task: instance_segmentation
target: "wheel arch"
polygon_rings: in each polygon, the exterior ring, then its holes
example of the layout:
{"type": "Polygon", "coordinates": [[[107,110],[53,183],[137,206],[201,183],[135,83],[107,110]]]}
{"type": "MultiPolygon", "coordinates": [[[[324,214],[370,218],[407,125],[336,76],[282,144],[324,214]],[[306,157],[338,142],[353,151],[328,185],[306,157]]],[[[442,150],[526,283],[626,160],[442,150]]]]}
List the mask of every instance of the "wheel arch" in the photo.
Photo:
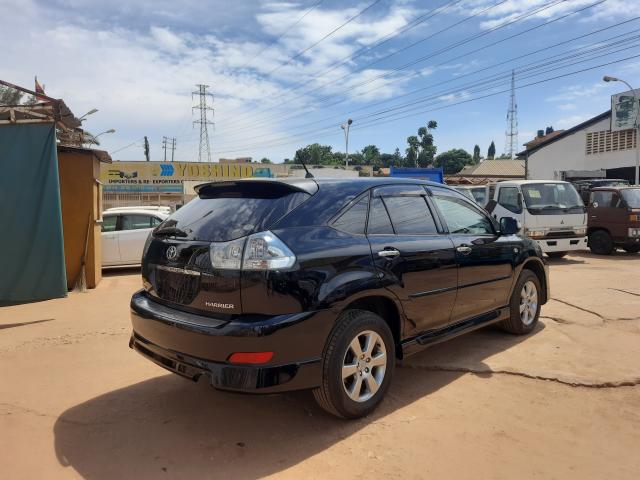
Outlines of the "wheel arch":
{"type": "Polygon", "coordinates": [[[533,272],[537,277],[540,282],[542,289],[542,294],[543,298],[542,305],[548,301],[549,291],[548,279],[547,278],[545,266],[542,260],[535,258],[530,258],[523,264],[522,271],[529,270],[533,272]]]}
{"type": "Polygon", "coordinates": [[[596,226],[594,227],[588,227],[587,232],[587,234],[588,236],[597,231],[603,231],[611,236],[611,232],[605,227],[600,226],[596,226]]]}
{"type": "Polygon", "coordinates": [[[344,307],[341,311],[352,310],[364,310],[374,313],[379,316],[388,324],[394,338],[396,355],[398,359],[402,359],[402,348],[400,347],[402,338],[402,322],[401,311],[396,301],[386,296],[377,294],[379,295],[372,295],[362,296],[353,300],[344,307]]]}

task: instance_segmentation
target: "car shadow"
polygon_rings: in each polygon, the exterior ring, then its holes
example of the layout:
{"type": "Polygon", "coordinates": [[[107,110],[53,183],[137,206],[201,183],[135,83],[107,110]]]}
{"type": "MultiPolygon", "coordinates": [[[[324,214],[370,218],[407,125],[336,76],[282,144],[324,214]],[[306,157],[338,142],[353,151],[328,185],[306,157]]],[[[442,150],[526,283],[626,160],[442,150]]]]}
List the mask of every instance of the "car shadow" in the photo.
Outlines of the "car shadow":
{"type": "Polygon", "coordinates": [[[102,272],[102,277],[109,277],[128,276],[132,274],[139,273],[141,272],[141,267],[132,267],[103,267],[102,272]]]}
{"type": "Polygon", "coordinates": [[[545,257],[546,260],[549,265],[574,265],[578,264],[578,265],[586,263],[586,261],[582,259],[578,259],[569,257],[555,258],[545,257]]]}
{"type": "Polygon", "coordinates": [[[612,254],[608,255],[602,255],[596,254],[589,252],[582,252],[573,254],[573,256],[580,257],[594,258],[603,259],[614,261],[636,261],[640,260],[640,253],[629,253],[622,250],[615,250],[612,254]]]}
{"type": "MultiPolygon", "coordinates": [[[[255,479],[279,472],[327,449],[337,442],[358,432],[371,423],[384,422],[385,417],[397,410],[437,391],[466,373],[455,371],[429,371],[429,366],[435,366],[449,358],[464,358],[466,368],[478,371],[481,378],[492,375],[483,359],[513,347],[527,338],[509,335],[492,328],[487,328],[435,346],[404,361],[395,372],[392,386],[380,407],[371,415],[363,419],[346,421],[329,416],[316,405],[310,392],[295,392],[266,396],[233,394],[214,390],[204,383],[196,384],[172,374],[163,375],[107,393],[70,408],[59,416],[54,426],[55,449],[58,460],[62,465],[74,468],[84,478],[100,479],[129,478],[145,479],[167,474],[169,478],[194,478],[255,479]]],[[[545,327],[541,321],[532,336],[545,327]]]]}

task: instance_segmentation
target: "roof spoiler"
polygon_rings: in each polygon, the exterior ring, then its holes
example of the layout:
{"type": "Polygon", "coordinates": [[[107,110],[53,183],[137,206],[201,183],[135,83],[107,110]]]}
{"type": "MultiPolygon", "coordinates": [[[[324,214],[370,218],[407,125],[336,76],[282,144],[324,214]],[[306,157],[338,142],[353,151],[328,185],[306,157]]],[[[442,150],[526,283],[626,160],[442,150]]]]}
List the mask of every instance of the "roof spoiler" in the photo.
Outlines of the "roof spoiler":
{"type": "Polygon", "coordinates": [[[243,179],[239,180],[206,183],[195,186],[194,189],[200,198],[234,198],[250,196],[255,196],[258,198],[276,198],[284,196],[291,193],[302,192],[312,195],[316,193],[318,189],[317,183],[311,179],[300,179],[284,181],[278,180],[252,179],[243,179]]]}

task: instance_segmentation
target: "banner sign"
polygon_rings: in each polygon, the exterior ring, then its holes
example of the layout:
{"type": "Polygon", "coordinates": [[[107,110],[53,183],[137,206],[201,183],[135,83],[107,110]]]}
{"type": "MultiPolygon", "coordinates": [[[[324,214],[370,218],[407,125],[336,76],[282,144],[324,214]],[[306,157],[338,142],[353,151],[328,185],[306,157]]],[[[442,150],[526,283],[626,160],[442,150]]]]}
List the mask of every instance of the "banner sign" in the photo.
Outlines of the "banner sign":
{"type": "Polygon", "coordinates": [[[639,99],[640,90],[634,90],[612,95],[611,99],[611,130],[614,131],[626,130],[636,128],[636,123],[640,109],[639,99]]]}
{"type": "Polygon", "coordinates": [[[100,179],[105,193],[183,193],[183,181],[199,181],[203,182],[228,180],[252,177],[274,177],[275,175],[269,167],[258,164],[233,164],[182,162],[162,162],[127,161],[108,164],[102,163],[100,179]]]}

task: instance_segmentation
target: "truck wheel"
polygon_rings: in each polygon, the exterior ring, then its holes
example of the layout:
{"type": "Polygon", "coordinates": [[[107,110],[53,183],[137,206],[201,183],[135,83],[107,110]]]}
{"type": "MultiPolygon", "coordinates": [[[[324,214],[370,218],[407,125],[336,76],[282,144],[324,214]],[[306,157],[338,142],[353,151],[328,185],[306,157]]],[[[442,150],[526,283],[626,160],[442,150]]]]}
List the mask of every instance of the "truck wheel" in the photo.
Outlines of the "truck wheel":
{"type": "Polygon", "coordinates": [[[538,321],[540,310],[541,286],[537,275],[530,270],[524,269],[520,275],[513,292],[510,301],[510,318],[500,323],[499,326],[507,332],[520,335],[526,334],[532,331],[536,325],[538,321]]]}
{"type": "Polygon", "coordinates": [[[640,245],[628,245],[623,247],[624,250],[629,253],[636,253],[640,252],[640,245]]]}
{"type": "Polygon", "coordinates": [[[547,256],[552,259],[558,259],[562,258],[567,255],[568,252],[547,252],[547,256]]]}
{"type": "Polygon", "coordinates": [[[395,347],[393,336],[387,323],[380,317],[372,312],[360,310],[348,310],[341,315],[327,342],[322,362],[322,385],[313,391],[315,399],[322,408],[335,416],[352,419],[366,416],[378,406],[390,385],[395,365],[395,347]]]}
{"type": "Polygon", "coordinates": [[[614,248],[614,244],[612,239],[610,235],[606,231],[602,230],[597,230],[589,235],[588,244],[590,249],[592,253],[603,255],[609,255],[613,252],[614,248]]]}

